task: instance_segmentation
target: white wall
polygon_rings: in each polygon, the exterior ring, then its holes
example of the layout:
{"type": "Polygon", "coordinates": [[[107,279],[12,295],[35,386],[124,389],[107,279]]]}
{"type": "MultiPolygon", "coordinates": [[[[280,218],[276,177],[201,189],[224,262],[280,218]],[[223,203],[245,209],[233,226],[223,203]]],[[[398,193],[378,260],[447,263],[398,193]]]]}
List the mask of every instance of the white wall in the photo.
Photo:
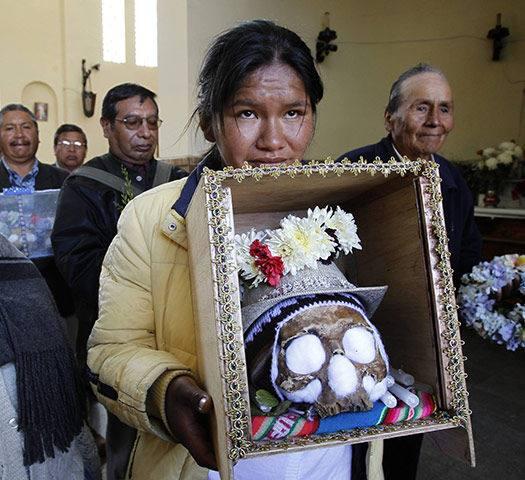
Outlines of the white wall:
{"type": "Polygon", "coordinates": [[[61,123],[75,123],[82,127],[87,134],[89,146],[88,158],[107,151],[107,142],[103,137],[99,122],[102,99],[109,88],[129,80],[157,91],[157,69],[134,66],[133,0],[126,0],[127,18],[127,64],[102,63],[102,44],[100,0],[0,0],[2,27],[0,31],[0,69],[0,105],[23,102],[32,110],[34,101],[49,102],[49,118],[47,122],[39,122],[40,138],[41,142],[37,155],[44,162],[51,163],[55,161],[53,153],[52,140],[54,132],[61,123]],[[101,62],[101,70],[92,74],[92,88],[97,94],[95,115],[90,118],[85,117],[82,110],[81,95],[82,87],[81,58],[87,59],[88,66],[101,62]],[[56,99],[54,105],[49,99],[56,99]]]}
{"type": "Polygon", "coordinates": [[[478,148],[514,138],[525,144],[525,9],[523,0],[443,0],[438,4],[429,0],[408,0],[393,2],[389,0],[224,0],[159,0],[159,69],[133,66],[133,0],[127,0],[127,46],[129,63],[122,65],[102,63],[101,71],[92,74],[92,86],[98,96],[95,117],[85,118],[81,108],[81,60],[85,57],[89,65],[102,61],[100,0],[0,0],[2,27],[0,31],[0,104],[22,101],[24,92],[55,99],[57,111],[50,112],[50,121],[40,123],[42,142],[38,153],[42,160],[52,163],[52,133],[61,122],[77,123],[86,130],[90,146],[88,157],[102,153],[108,148],[98,123],[102,99],[108,88],[125,81],[141,83],[159,93],[161,116],[165,121],[160,134],[160,156],[182,156],[201,152],[205,146],[193,127],[177,142],[194,107],[196,80],[205,49],[215,35],[244,19],[268,18],[297,31],[313,50],[325,10],[331,11],[331,27],[337,31],[339,51],[331,54],[319,67],[327,91],[319,108],[318,129],[308,157],[335,156],[349,149],[376,141],[384,134],[382,118],[390,84],[401,72],[419,61],[432,62],[445,71],[454,89],[456,104],[456,128],[445,145],[444,153],[452,158],[465,159],[474,157],[478,148]],[[493,27],[497,12],[503,13],[503,23],[512,33],[501,62],[491,62],[491,42],[485,38],[488,30],[493,27]],[[42,87],[25,89],[30,84],[42,87]]]}
{"type": "Polygon", "coordinates": [[[158,25],[159,43],[158,47],[159,65],[159,101],[163,123],[159,136],[160,150],[160,156],[169,158],[185,156],[190,152],[190,138],[188,134],[183,135],[184,129],[191,114],[190,110],[192,99],[189,72],[189,65],[187,1],[158,0],[158,25]]]}
{"type": "MultiPolygon", "coordinates": [[[[331,54],[319,68],[327,90],[319,109],[317,134],[308,157],[336,156],[349,149],[377,141],[384,133],[382,117],[390,85],[402,71],[421,61],[437,65],[446,73],[454,90],[456,106],[456,127],[445,145],[443,153],[455,159],[472,159],[479,148],[513,138],[525,143],[524,95],[525,79],[525,10],[523,0],[443,0],[438,3],[428,0],[409,0],[394,2],[387,0],[329,0],[321,2],[315,0],[179,0],[186,5],[187,50],[188,66],[187,90],[171,89],[171,95],[189,95],[189,108],[179,110],[187,118],[194,104],[196,79],[203,55],[211,39],[218,33],[244,19],[269,18],[298,32],[313,50],[325,10],[331,12],[331,28],[337,30],[339,51],[331,54]],[[491,42],[485,38],[489,29],[494,27],[497,12],[503,13],[503,24],[510,29],[511,37],[500,62],[491,62],[491,42]]],[[[178,153],[195,153],[203,150],[202,142],[194,141],[193,130],[185,136],[185,145],[178,153]]],[[[163,97],[170,83],[170,78],[163,78],[166,58],[160,58],[160,89],[163,97]]],[[[161,153],[171,154],[177,150],[164,150],[161,142],[161,153]]],[[[168,27],[171,20],[165,17],[162,21],[168,27]]],[[[161,44],[170,38],[160,36],[161,44]]],[[[178,112],[171,111],[170,115],[178,116],[178,112]]],[[[181,132],[173,132],[174,138],[181,132]]]]}

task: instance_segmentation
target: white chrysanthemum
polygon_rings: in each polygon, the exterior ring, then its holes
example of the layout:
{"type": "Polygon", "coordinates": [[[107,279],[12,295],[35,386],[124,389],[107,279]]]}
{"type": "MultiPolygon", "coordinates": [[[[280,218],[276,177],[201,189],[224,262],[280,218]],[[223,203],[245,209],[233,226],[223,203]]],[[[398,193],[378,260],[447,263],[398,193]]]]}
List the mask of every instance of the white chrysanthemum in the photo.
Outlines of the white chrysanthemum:
{"type": "Polygon", "coordinates": [[[490,170],[494,170],[497,168],[498,164],[498,160],[494,157],[491,157],[486,160],[485,159],[485,164],[486,168],[490,170]]]}
{"type": "Polygon", "coordinates": [[[332,217],[333,211],[328,207],[322,208],[322,209],[316,206],[313,210],[308,208],[307,216],[322,226],[332,217]]]}
{"type": "Polygon", "coordinates": [[[497,158],[498,162],[504,165],[509,165],[513,163],[513,156],[511,152],[509,151],[505,151],[499,154],[498,154],[496,158],[497,158]]]}
{"type": "Polygon", "coordinates": [[[512,141],[507,141],[499,144],[498,147],[500,151],[508,151],[512,152],[516,146],[516,143],[512,141]]]}
{"type": "Polygon", "coordinates": [[[486,157],[487,158],[492,156],[496,154],[497,152],[497,150],[493,147],[488,147],[482,150],[482,156],[486,157]]]}
{"type": "Polygon", "coordinates": [[[255,264],[255,259],[250,254],[250,247],[254,240],[258,240],[263,241],[265,234],[264,232],[258,232],[253,229],[247,233],[235,235],[234,240],[236,257],[238,268],[243,279],[252,282],[250,286],[254,287],[266,279],[255,264]]]}
{"type": "Polygon", "coordinates": [[[513,151],[513,154],[515,158],[519,160],[523,160],[523,150],[521,146],[517,145],[516,145],[513,151]]]}
{"type": "Polygon", "coordinates": [[[326,227],[333,229],[344,253],[347,254],[351,253],[353,249],[361,249],[360,239],[357,234],[357,228],[354,217],[351,213],[347,213],[338,206],[332,216],[326,223],[326,227]]]}
{"type": "Polygon", "coordinates": [[[320,223],[312,218],[299,218],[292,216],[288,216],[281,221],[281,229],[269,233],[269,237],[266,242],[272,252],[273,255],[281,256],[285,267],[284,274],[291,273],[294,275],[299,271],[306,267],[315,269],[317,265],[317,261],[321,259],[327,259],[335,249],[335,245],[332,239],[325,231],[320,223]]]}

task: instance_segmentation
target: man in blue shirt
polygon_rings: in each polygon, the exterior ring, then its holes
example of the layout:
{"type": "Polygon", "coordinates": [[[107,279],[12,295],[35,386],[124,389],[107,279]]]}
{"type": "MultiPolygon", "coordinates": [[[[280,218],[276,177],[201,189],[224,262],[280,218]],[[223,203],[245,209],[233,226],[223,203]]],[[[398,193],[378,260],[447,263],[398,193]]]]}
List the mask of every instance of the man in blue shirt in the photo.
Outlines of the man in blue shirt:
{"type": "Polygon", "coordinates": [[[42,164],[36,157],[39,141],[38,125],[32,112],[21,104],[8,104],[0,110],[0,150],[1,154],[0,169],[0,189],[12,187],[16,187],[33,190],[55,189],[60,188],[68,173],[49,165],[42,164]]]}

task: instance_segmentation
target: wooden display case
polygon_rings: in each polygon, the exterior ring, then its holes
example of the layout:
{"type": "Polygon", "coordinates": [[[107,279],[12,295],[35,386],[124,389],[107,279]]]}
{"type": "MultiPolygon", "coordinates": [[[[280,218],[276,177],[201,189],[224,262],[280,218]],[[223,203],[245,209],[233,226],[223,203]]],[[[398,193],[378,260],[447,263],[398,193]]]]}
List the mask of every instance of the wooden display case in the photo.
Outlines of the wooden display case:
{"type": "Polygon", "coordinates": [[[474,464],[474,454],[457,313],[441,201],[438,167],[434,162],[391,162],[386,163],[314,162],[304,165],[258,168],[226,169],[218,172],[205,170],[188,211],[187,226],[194,309],[196,316],[200,378],[214,401],[212,432],[222,479],[232,478],[232,466],[239,458],[343,443],[357,443],[377,439],[428,432],[441,449],[468,459],[474,464]],[[253,227],[258,230],[277,227],[280,220],[289,213],[305,214],[307,208],[339,205],[354,215],[363,249],[346,258],[344,268],[349,280],[359,286],[388,285],[389,290],[372,320],[381,334],[392,364],[406,369],[419,381],[433,386],[439,410],[429,418],[392,425],[382,425],[325,435],[319,435],[275,441],[255,441],[251,439],[251,424],[237,272],[232,237],[253,227]]]}

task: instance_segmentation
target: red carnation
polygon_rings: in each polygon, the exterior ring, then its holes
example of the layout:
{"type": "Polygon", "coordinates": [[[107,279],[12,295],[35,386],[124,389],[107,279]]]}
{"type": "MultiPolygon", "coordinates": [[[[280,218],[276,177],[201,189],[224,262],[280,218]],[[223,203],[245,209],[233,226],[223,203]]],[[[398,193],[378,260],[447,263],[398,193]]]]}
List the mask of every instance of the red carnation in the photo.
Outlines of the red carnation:
{"type": "Polygon", "coordinates": [[[265,277],[268,284],[273,287],[277,287],[279,284],[284,271],[284,265],[281,257],[277,256],[271,256],[271,255],[266,258],[255,259],[255,263],[261,271],[265,277]]]}
{"type": "Polygon", "coordinates": [[[260,240],[254,240],[250,246],[249,254],[255,259],[255,264],[266,278],[267,283],[273,287],[277,287],[279,284],[284,271],[284,265],[281,257],[272,255],[268,246],[263,244],[260,240]]]}
{"type": "Polygon", "coordinates": [[[249,251],[250,255],[256,259],[262,258],[266,258],[272,255],[271,254],[271,253],[268,246],[263,244],[260,240],[256,239],[257,240],[254,240],[250,246],[250,250],[249,251]]]}

